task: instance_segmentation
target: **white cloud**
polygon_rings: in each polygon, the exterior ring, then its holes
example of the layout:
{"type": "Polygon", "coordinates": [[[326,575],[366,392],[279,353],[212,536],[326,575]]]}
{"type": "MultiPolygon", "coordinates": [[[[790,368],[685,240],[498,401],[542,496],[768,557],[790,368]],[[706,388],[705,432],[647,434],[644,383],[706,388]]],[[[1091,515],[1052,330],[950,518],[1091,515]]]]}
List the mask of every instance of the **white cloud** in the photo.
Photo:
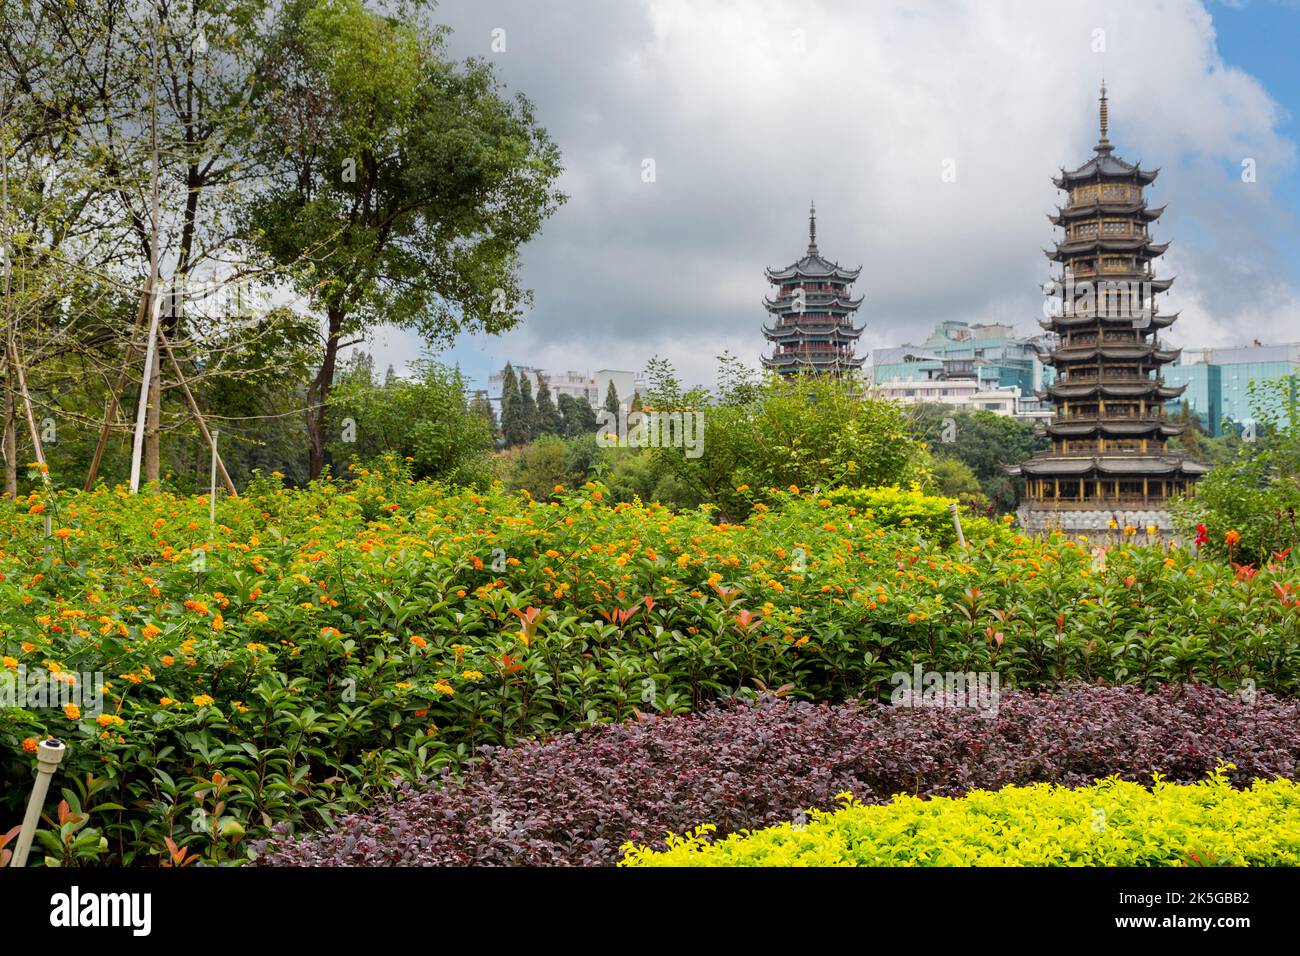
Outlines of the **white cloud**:
{"type": "MultiPolygon", "coordinates": [[[[1169,337],[1187,345],[1295,337],[1300,295],[1276,244],[1286,222],[1270,207],[1269,184],[1295,171],[1296,145],[1277,133],[1281,110],[1256,80],[1218,57],[1211,15],[1198,3],[1066,2],[803,3],[792,0],[645,0],[641,4],[512,2],[492,5],[444,0],[434,17],[454,27],[453,52],[486,56],[491,27],[506,27],[510,51],[493,59],[509,88],[527,93],[564,153],[569,201],[525,252],[525,281],[537,292],[535,309],[518,330],[496,339],[463,342],[450,355],[475,372],[511,359],[554,368],[638,367],[655,352],[673,359],[687,380],[711,381],[712,356],[726,347],[756,362],[762,347],[764,265],[785,265],[803,252],[808,199],[818,200],[820,249],[845,264],[861,265],[867,345],[921,338],[940,319],[1001,319],[1035,329],[1054,231],[1045,217],[1061,197],[1049,180],[1059,167],[1083,163],[1097,137],[1096,91],[1103,73],[1110,91],[1111,138],[1121,157],[1163,169],[1149,200],[1169,206],[1154,235],[1174,243],[1160,272],[1179,276],[1163,307],[1185,315],[1169,337]],[[1238,174],[1244,156],[1256,160],[1260,181],[1244,185],[1238,174]],[[644,157],[656,159],[657,182],[640,181],[644,157]],[[939,175],[945,158],[956,163],[957,181],[945,184],[939,175]],[[1093,52],[1094,30],[1104,30],[1106,52],[1093,52]]],[[[380,361],[403,361],[415,344],[403,335],[380,361]]]]}

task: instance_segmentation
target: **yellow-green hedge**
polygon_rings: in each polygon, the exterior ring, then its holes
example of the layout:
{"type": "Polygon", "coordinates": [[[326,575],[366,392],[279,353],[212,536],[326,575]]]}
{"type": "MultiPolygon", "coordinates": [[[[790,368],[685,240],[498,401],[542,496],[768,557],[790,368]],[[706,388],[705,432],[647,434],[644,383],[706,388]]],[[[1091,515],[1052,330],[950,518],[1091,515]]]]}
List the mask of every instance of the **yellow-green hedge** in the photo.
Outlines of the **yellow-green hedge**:
{"type": "Polygon", "coordinates": [[[1077,866],[1300,865],[1300,787],[1288,780],[1256,781],[1250,789],[1235,790],[1220,773],[1194,785],[1172,785],[1156,779],[1153,789],[1112,778],[1078,790],[1043,784],[973,792],[964,797],[924,799],[901,795],[888,805],[863,806],[844,794],[845,807],[833,812],[811,811],[805,824],[790,823],[710,842],[711,825],[704,825],[683,837],[672,837],[662,853],[627,844],[623,865],[644,866],[1077,866]]]}

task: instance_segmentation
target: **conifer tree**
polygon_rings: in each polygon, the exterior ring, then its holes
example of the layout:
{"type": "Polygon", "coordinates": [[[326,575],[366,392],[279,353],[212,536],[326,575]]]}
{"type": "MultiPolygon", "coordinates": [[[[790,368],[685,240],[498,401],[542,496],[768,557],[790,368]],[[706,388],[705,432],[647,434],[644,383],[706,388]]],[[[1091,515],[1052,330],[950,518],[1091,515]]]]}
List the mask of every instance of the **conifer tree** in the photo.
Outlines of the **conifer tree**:
{"type": "Polygon", "coordinates": [[[546,434],[561,435],[563,431],[563,420],[554,402],[547,381],[537,372],[536,402],[538,417],[538,434],[546,434]]]}
{"type": "Polygon", "coordinates": [[[521,396],[522,418],[528,441],[534,440],[539,435],[538,410],[537,405],[533,395],[531,382],[527,374],[519,374],[519,391],[521,396]]]}
{"type": "Polygon", "coordinates": [[[503,371],[503,381],[501,405],[501,429],[507,447],[524,444],[530,439],[527,427],[519,382],[511,364],[507,363],[503,371]]]}

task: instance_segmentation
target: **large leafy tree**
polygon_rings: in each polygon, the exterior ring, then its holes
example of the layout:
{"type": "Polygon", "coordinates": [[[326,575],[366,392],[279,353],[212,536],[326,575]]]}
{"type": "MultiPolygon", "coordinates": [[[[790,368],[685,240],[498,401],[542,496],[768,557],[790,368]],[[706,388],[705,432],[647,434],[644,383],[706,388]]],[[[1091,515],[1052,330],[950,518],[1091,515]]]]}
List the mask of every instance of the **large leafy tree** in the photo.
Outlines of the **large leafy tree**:
{"type": "Polygon", "coordinates": [[[255,104],[261,133],[260,166],[268,187],[248,207],[252,243],[279,266],[323,317],[322,358],[308,389],[309,460],[313,475],[325,465],[326,417],[340,350],[380,322],[416,330],[430,345],[445,344],[464,328],[495,333],[516,324],[530,298],[517,282],[518,251],[564,198],[553,186],[560,171],[559,152],[536,121],[526,98],[506,99],[488,66],[476,60],[456,65],[444,53],[441,31],[423,27],[415,8],[399,2],[385,16],[367,9],[360,0],[290,0],[281,12],[261,74],[255,104]]]}

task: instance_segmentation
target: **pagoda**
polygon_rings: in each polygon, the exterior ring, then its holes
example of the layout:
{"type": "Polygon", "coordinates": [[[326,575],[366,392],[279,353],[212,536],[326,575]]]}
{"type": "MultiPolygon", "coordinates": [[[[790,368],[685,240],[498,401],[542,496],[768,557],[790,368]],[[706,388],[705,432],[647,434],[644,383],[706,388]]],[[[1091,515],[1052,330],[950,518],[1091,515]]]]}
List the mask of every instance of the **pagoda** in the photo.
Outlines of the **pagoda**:
{"type": "Polygon", "coordinates": [[[1166,347],[1158,335],[1176,320],[1177,314],[1159,314],[1154,296],[1169,289],[1173,278],[1156,278],[1151,264],[1169,245],[1152,241],[1148,229],[1165,208],[1148,208],[1143,191],[1159,174],[1116,157],[1107,136],[1108,118],[1105,84],[1100,96],[1100,139],[1091,158],[1074,171],[1062,171],[1053,183],[1068,195],[1067,205],[1048,218],[1065,233],[1046,257],[1062,266],[1062,275],[1046,286],[1054,301],[1050,319],[1039,323],[1052,334],[1053,344],[1045,362],[1056,370],[1055,381],[1038,396],[1055,407],[1046,429],[1051,448],[1008,470],[1025,478],[1027,488],[1019,510],[1020,525],[1029,530],[1098,531],[1127,527],[1172,530],[1166,503],[1172,495],[1189,493],[1206,466],[1166,449],[1166,440],[1187,427],[1166,420],[1166,402],[1180,395],[1186,386],[1166,387],[1160,373],[1181,351],[1166,347]]]}
{"type": "Polygon", "coordinates": [[[781,270],[765,269],[766,278],[775,288],[773,297],[764,299],[764,306],[772,318],[772,324],[763,326],[764,337],[774,346],[773,355],[761,357],[764,367],[786,374],[808,371],[818,374],[840,375],[861,367],[865,358],[853,356],[854,344],[864,330],[854,324],[852,317],[862,303],[862,298],[852,298],[849,289],[862,269],[847,269],[820,256],[816,240],[815,206],[809,206],[809,243],[805,256],[781,270]]]}

